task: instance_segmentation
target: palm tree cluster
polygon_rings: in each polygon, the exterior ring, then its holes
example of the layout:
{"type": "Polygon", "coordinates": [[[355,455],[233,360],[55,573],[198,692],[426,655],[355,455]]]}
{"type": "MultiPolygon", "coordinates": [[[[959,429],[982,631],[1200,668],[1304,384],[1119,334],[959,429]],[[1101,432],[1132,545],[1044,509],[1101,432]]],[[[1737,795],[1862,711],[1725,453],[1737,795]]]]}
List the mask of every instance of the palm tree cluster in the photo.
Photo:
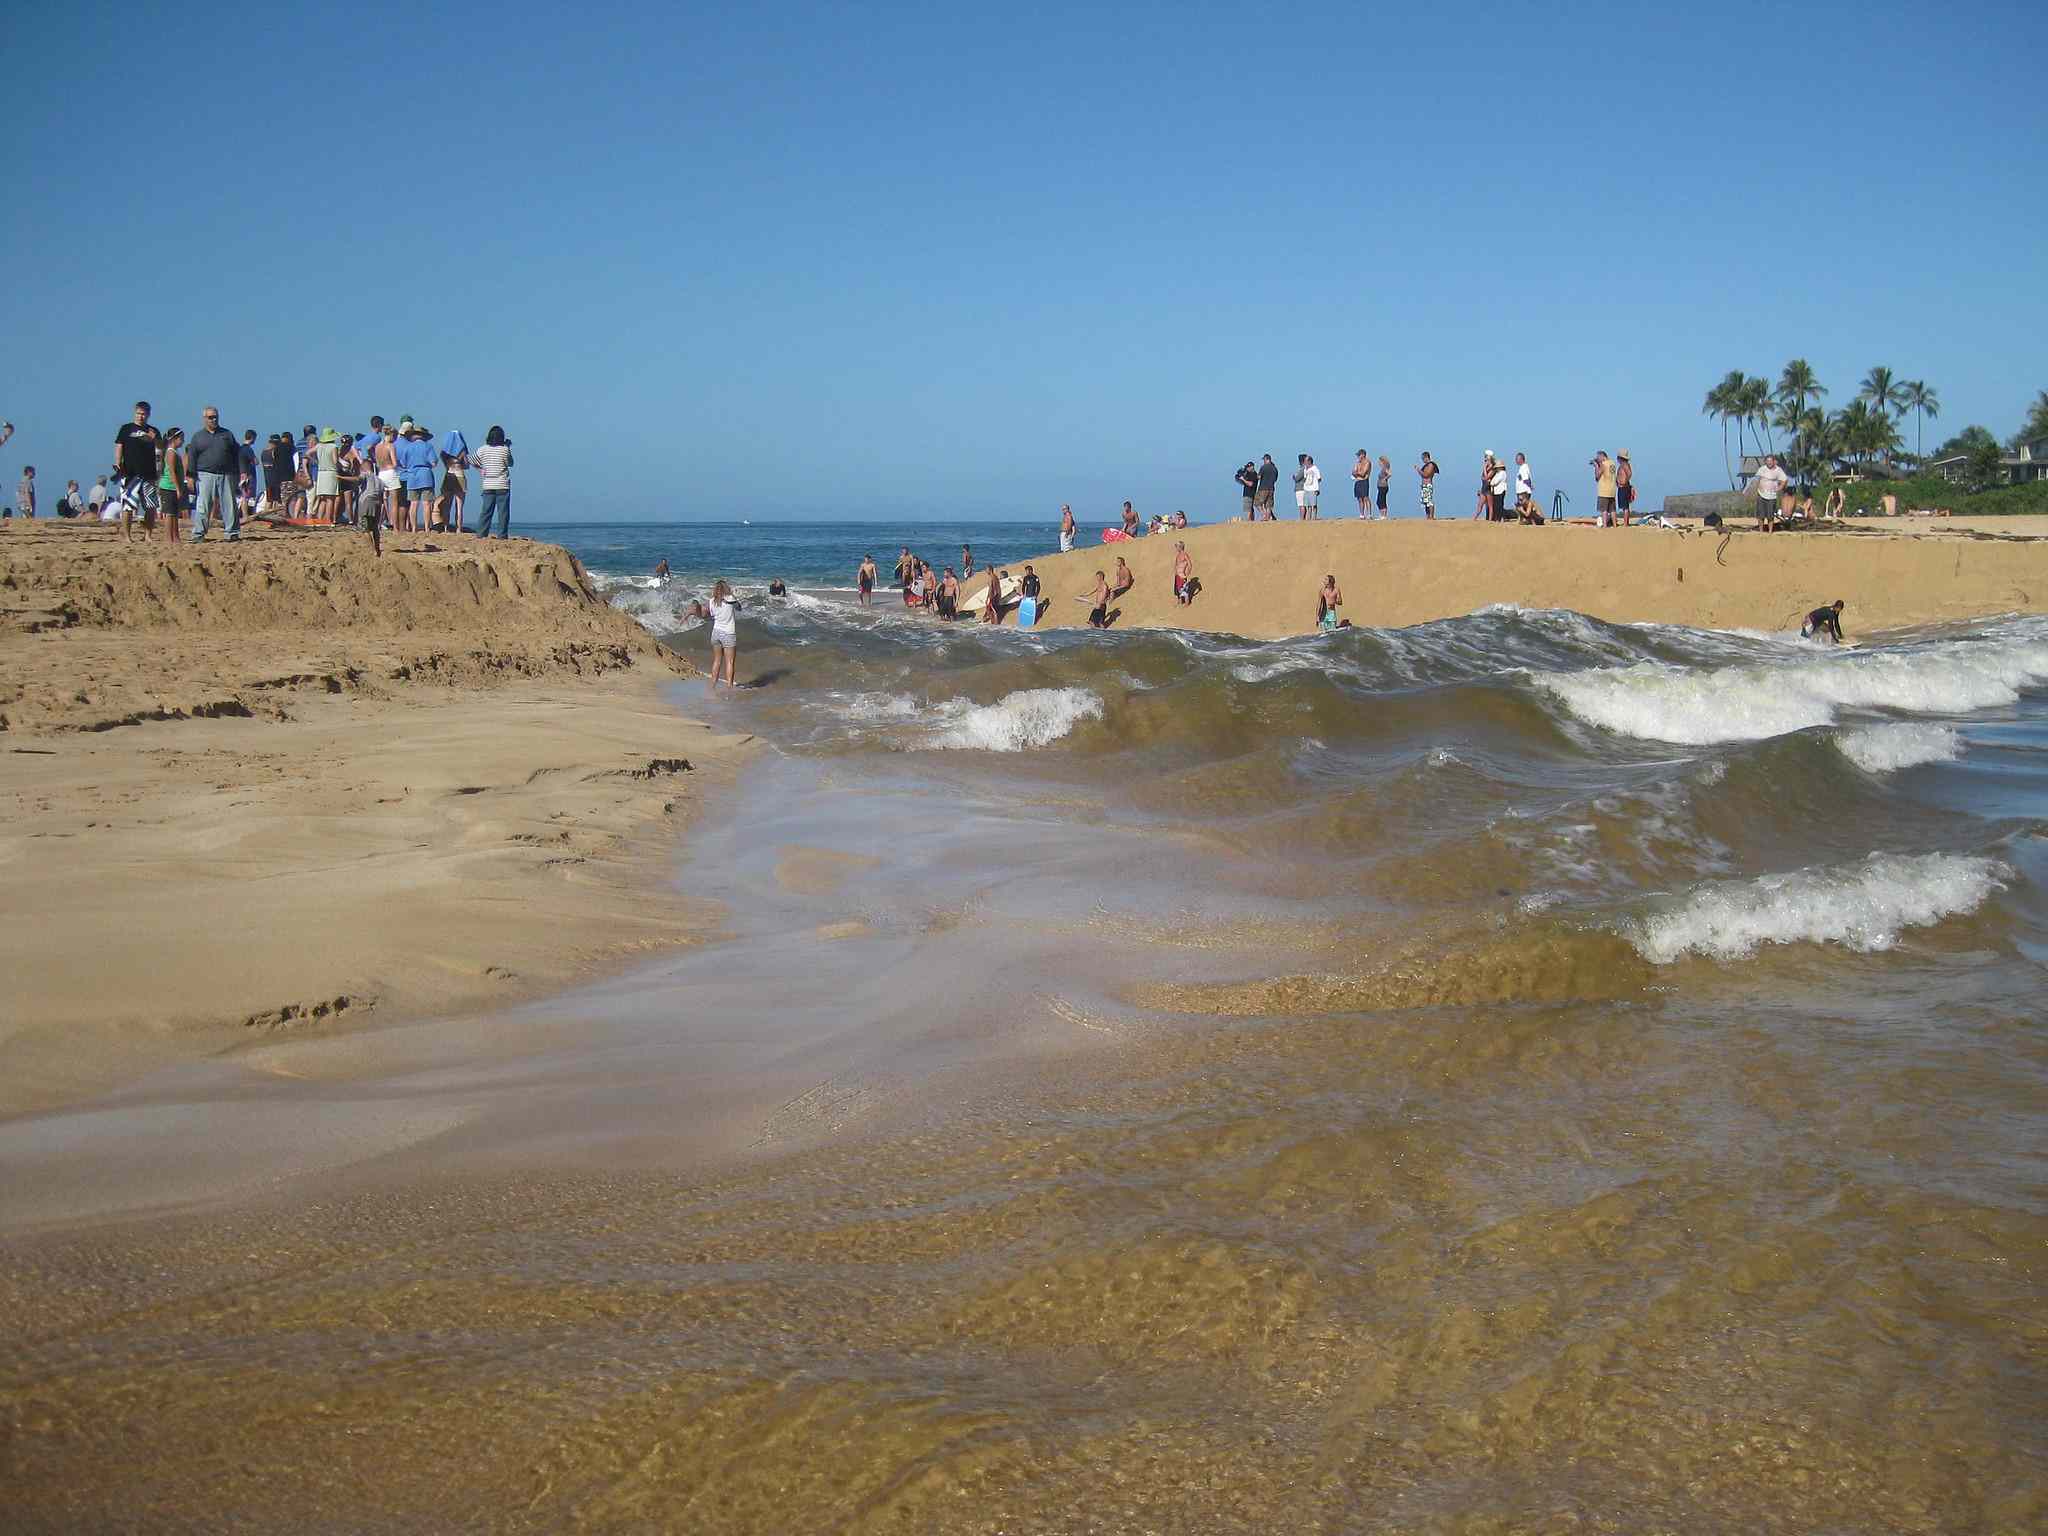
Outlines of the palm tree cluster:
{"type": "Polygon", "coordinates": [[[1787,433],[1787,447],[1782,456],[1802,482],[1809,482],[1843,460],[1861,466],[1881,457],[1888,469],[1905,442],[1898,424],[1909,411],[1916,417],[1916,459],[1924,420],[1940,416],[1938,391],[1923,381],[1898,381],[1889,367],[1874,367],[1866,374],[1853,400],[1832,415],[1818,405],[1828,394],[1808,360],[1796,358],[1785,364],[1775,384],[1767,377],[1731,371],[1705,395],[1702,412],[1723,424],[1724,454],[1732,487],[1740,483],[1728,458],[1729,428],[1735,428],[1736,451],[1780,454],[1776,433],[1787,433]]]}

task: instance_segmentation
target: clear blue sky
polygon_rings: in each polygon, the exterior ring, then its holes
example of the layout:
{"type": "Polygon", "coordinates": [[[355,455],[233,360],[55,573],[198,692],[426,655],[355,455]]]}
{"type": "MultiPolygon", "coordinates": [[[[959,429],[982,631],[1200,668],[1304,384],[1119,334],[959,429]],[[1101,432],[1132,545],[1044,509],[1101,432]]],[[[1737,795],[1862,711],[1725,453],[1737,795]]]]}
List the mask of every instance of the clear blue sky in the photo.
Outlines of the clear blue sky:
{"type": "Polygon", "coordinates": [[[416,411],[438,430],[505,424],[519,447],[514,517],[1050,516],[1066,500],[1091,524],[1128,496],[1142,509],[1226,515],[1243,458],[1312,451],[1337,483],[1361,445],[1394,459],[1398,502],[1413,510],[1411,463],[1425,446],[1449,465],[1447,505],[1463,505],[1482,449],[1529,452],[1540,482],[1585,500],[1591,450],[1632,448],[1648,502],[1722,481],[1720,436],[1698,405],[1720,375],[1809,357],[1841,405],[1872,363],[1940,388],[1942,436],[1972,420],[2009,434],[2048,375],[2043,345],[2048,107],[2035,5],[1426,6],[1396,17],[1355,5],[655,6],[25,6],[8,25],[4,412],[20,430],[0,459],[7,487],[27,460],[50,489],[106,468],[113,432],[139,395],[188,429],[208,401],[239,431],[416,411]]]}

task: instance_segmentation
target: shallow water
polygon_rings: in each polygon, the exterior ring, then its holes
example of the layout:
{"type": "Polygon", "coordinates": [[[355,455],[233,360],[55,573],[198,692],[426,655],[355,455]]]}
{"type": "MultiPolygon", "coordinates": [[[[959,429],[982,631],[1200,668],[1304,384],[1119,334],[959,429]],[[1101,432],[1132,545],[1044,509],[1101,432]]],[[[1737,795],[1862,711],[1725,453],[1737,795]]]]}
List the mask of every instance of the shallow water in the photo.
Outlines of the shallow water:
{"type": "Polygon", "coordinates": [[[1177,635],[968,634],[816,601],[749,605],[741,669],[767,685],[695,707],[764,733],[778,751],[693,831],[682,879],[729,907],[731,937],[513,1016],[284,1046],[144,1085],[93,1113],[0,1125],[0,1163],[117,1203],[182,1158],[323,1146],[328,1120],[415,1129],[224,1206],[48,1227],[20,1207],[0,1264],[2,1475],[21,1529],[289,1525],[317,1529],[2024,1531],[2048,1524],[2048,1036],[2048,624],[1996,621],[1834,655],[1782,638],[1607,625],[1572,614],[1493,612],[1411,630],[1262,645],[1177,635]]]}

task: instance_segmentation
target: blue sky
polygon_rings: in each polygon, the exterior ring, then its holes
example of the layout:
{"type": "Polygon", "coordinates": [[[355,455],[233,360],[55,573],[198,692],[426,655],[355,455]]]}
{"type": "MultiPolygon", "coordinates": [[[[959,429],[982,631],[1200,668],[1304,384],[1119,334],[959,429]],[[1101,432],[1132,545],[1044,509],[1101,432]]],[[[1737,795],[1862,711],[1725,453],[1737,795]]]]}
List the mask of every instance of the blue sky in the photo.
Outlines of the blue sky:
{"type": "Polygon", "coordinates": [[[10,364],[0,411],[17,424],[0,476],[33,461],[47,486],[105,469],[114,430],[139,395],[188,429],[208,401],[239,431],[416,411],[438,430],[505,424],[519,448],[514,518],[1050,517],[1064,500],[1091,524],[1122,501],[1209,518],[1234,510],[1230,474],[1247,456],[1311,451],[1338,482],[1358,446],[1393,458],[1397,499],[1413,508],[1411,464],[1425,446],[1446,462],[1456,507],[1484,449],[1528,451],[1541,484],[1585,500],[1591,450],[1631,448],[1647,498],[1722,482],[1720,435],[1698,406],[1720,375],[1809,357],[1841,405],[1872,363],[1940,388],[1939,436],[1977,420],[2006,435],[2048,377],[2040,342],[2048,244],[2039,154],[2048,132],[2036,9],[2014,5],[1433,6],[1390,17],[1356,6],[1123,5],[910,6],[34,7],[9,23],[9,170],[0,292],[10,364]]]}

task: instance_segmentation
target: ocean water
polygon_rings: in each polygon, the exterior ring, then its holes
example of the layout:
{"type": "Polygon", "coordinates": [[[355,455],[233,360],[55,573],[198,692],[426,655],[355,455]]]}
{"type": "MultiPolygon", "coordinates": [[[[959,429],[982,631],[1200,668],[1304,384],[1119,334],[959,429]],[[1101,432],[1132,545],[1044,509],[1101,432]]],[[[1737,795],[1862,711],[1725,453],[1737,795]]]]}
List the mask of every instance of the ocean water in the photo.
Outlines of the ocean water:
{"type": "MultiPolygon", "coordinates": [[[[2012,617],[1868,638],[1856,649],[1505,607],[1418,626],[1265,643],[1162,631],[989,632],[850,604],[852,562],[867,550],[1019,561],[1053,543],[1050,528],[820,528],[555,529],[628,612],[683,646],[678,606],[721,574],[743,587],[740,691],[677,685],[679,709],[768,745],[692,829],[678,878],[728,913],[721,940],[453,1036],[531,1041],[487,1068],[456,1045],[335,1091],[463,1118],[428,1154],[258,1204],[25,1248],[8,1274],[92,1319],[4,1356],[12,1473],[33,1469],[29,1530],[155,1520],[374,1529],[1137,1531],[2015,1531],[2048,1525],[2048,623],[2012,617]],[[737,1118],[747,1151],[708,1166],[688,1153],[699,1130],[737,1118]]],[[[241,1082],[209,1100],[224,1125],[259,1091],[241,1082]]]]}

